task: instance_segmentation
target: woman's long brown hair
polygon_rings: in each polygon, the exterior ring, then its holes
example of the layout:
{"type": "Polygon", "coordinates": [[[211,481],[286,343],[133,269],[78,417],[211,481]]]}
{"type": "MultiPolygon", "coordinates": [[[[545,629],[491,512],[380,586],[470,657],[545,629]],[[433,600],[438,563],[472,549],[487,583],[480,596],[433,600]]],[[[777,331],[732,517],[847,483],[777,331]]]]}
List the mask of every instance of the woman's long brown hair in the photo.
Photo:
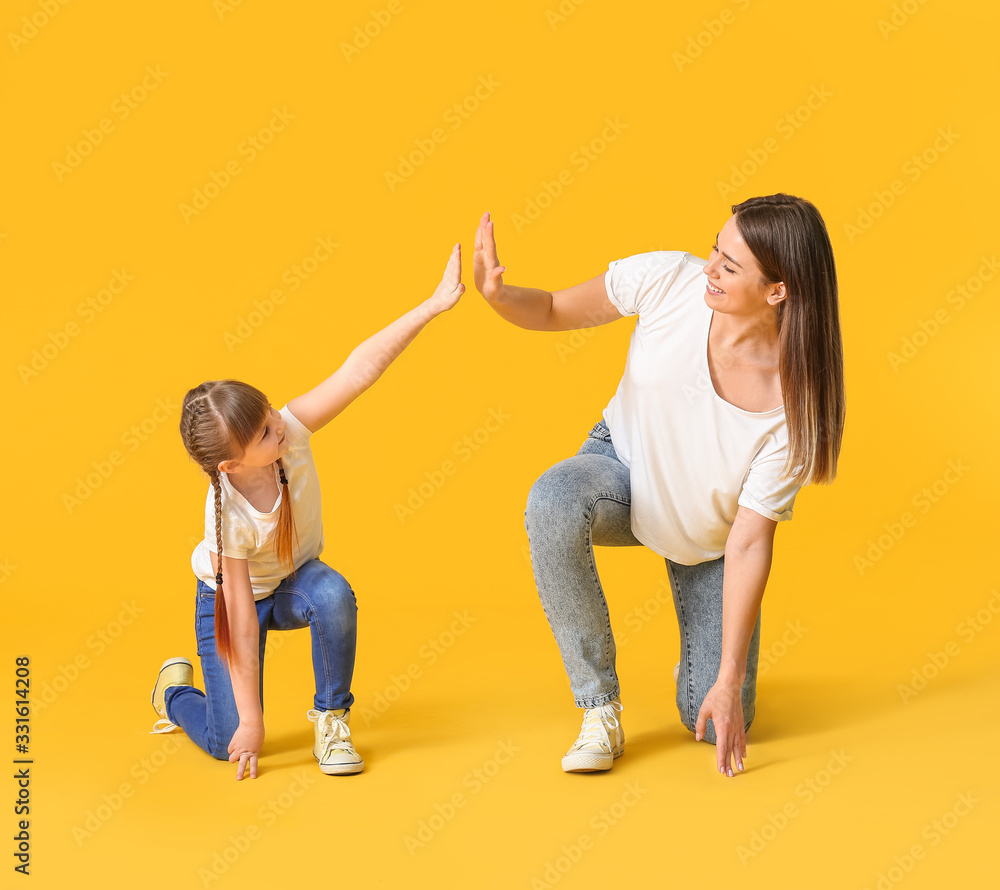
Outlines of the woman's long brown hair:
{"type": "MultiPolygon", "coordinates": [[[[215,601],[215,636],[217,652],[221,660],[228,665],[232,654],[231,636],[223,583],[222,490],[218,467],[222,461],[240,458],[262,427],[270,411],[270,403],[263,393],[250,385],[234,380],[207,381],[185,394],[181,412],[180,431],[188,454],[209,477],[213,485],[218,562],[215,601]]],[[[286,489],[282,494],[277,524],[275,543],[278,558],[292,576],[295,572],[294,555],[297,539],[289,493],[286,489]]]]}
{"type": "Polygon", "coordinates": [[[789,436],[789,457],[784,471],[801,484],[832,482],[836,475],[846,413],[842,339],[839,315],[838,286],[832,247],[824,221],[813,204],[801,198],[781,193],[749,199],[732,207],[737,228],[757,262],[767,283],[785,282],[786,298],[778,304],[779,372],[789,436]]]}

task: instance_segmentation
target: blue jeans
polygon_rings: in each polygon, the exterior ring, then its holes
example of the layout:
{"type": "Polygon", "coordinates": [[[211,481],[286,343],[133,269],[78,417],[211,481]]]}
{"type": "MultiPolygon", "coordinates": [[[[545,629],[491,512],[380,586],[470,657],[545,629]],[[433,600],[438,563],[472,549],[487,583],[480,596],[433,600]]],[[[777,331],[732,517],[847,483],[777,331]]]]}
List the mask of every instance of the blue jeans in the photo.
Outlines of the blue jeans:
{"type": "MultiPolygon", "coordinates": [[[[355,594],[344,577],[318,559],[313,559],[301,567],[295,575],[284,579],[271,595],[256,602],[259,629],[260,699],[263,707],[264,651],[268,630],[289,630],[310,626],[316,689],[313,706],[318,710],[350,708],[355,700],[350,690],[356,653],[357,609],[355,594]]],[[[166,713],[197,745],[217,759],[229,760],[228,745],[239,724],[239,716],[228,670],[217,654],[215,640],[215,591],[199,579],[197,583],[195,629],[206,689],[204,693],[192,686],[169,686],[165,692],[166,713]]]]}
{"type": "MultiPolygon", "coordinates": [[[[590,708],[609,703],[621,694],[615,667],[616,649],[607,603],[595,565],[593,546],[642,546],[631,531],[630,471],[618,458],[606,424],[597,422],[575,457],[561,461],[542,474],[530,490],[525,517],[534,575],[542,606],[559,647],[577,707],[590,708]]],[[[700,706],[716,680],[721,666],[724,556],[690,567],[665,560],[679,626],[681,649],[676,701],[683,724],[694,733],[700,706]]],[[[754,717],[761,617],[759,611],[749,648],[742,700],[745,725],[748,729],[754,717]]],[[[715,728],[709,719],[705,739],[715,744],[715,728]]]]}

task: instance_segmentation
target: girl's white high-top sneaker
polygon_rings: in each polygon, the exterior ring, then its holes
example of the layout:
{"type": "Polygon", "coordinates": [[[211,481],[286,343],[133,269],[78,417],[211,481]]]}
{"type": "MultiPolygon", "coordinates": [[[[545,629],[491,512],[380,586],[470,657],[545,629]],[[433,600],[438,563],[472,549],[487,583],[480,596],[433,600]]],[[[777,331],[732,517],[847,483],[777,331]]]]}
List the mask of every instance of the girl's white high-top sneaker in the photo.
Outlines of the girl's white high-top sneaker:
{"type": "Polygon", "coordinates": [[[324,774],[335,775],[353,774],[361,772],[365,766],[363,760],[353,747],[350,730],[350,711],[343,709],[323,711],[312,709],[307,712],[308,719],[315,723],[315,740],[313,753],[319,764],[321,770],[324,774]]]}

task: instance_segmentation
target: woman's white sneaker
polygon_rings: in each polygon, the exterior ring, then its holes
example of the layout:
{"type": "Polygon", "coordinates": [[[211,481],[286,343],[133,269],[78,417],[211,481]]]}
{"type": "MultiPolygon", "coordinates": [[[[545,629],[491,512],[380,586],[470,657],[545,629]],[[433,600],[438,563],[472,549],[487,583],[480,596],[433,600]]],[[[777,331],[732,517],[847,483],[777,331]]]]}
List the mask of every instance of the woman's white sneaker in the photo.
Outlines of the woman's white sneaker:
{"type": "Polygon", "coordinates": [[[585,710],[581,730],[577,740],[562,758],[562,770],[569,772],[585,772],[607,770],[611,768],[615,759],[621,756],[624,750],[624,734],[618,714],[623,708],[620,700],[616,699],[604,705],[585,710]]]}

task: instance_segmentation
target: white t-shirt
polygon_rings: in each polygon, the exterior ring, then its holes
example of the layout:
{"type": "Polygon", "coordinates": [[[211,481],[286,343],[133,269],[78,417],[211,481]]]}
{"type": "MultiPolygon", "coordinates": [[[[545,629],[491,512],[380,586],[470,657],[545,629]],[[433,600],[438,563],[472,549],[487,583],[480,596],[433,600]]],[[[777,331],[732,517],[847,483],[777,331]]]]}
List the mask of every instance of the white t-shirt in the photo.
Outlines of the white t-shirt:
{"type": "MultiPolygon", "coordinates": [[[[285,495],[285,486],[281,486],[276,463],[273,474],[278,485],[279,496],[270,512],[257,511],[230,483],[226,473],[220,474],[222,490],[222,527],[224,556],[247,560],[255,601],[268,597],[288,574],[286,567],[278,561],[274,539],[281,500],[285,495]]],[[[300,549],[296,550],[295,569],[320,555],[323,548],[320,485],[309,442],[312,432],[292,414],[286,405],[279,412],[286,422],[286,432],[289,448],[282,460],[300,549]]],[[[205,512],[205,537],[192,552],[192,568],[197,576],[214,590],[216,585],[209,552],[217,553],[217,545],[213,485],[209,483],[205,512]]]]}
{"type": "Polygon", "coordinates": [[[780,476],[789,446],[784,407],[758,413],[744,410],[720,398],[712,384],[707,355],[709,329],[713,313],[704,300],[706,261],[681,251],[655,251],[610,262],[605,281],[609,299],[624,316],[639,315],[630,342],[624,375],[603,414],[619,458],[631,469],[631,527],[638,540],[662,556],[689,566],[722,556],[739,504],[775,521],[792,519],[793,502],[800,485],[780,476]]]}

